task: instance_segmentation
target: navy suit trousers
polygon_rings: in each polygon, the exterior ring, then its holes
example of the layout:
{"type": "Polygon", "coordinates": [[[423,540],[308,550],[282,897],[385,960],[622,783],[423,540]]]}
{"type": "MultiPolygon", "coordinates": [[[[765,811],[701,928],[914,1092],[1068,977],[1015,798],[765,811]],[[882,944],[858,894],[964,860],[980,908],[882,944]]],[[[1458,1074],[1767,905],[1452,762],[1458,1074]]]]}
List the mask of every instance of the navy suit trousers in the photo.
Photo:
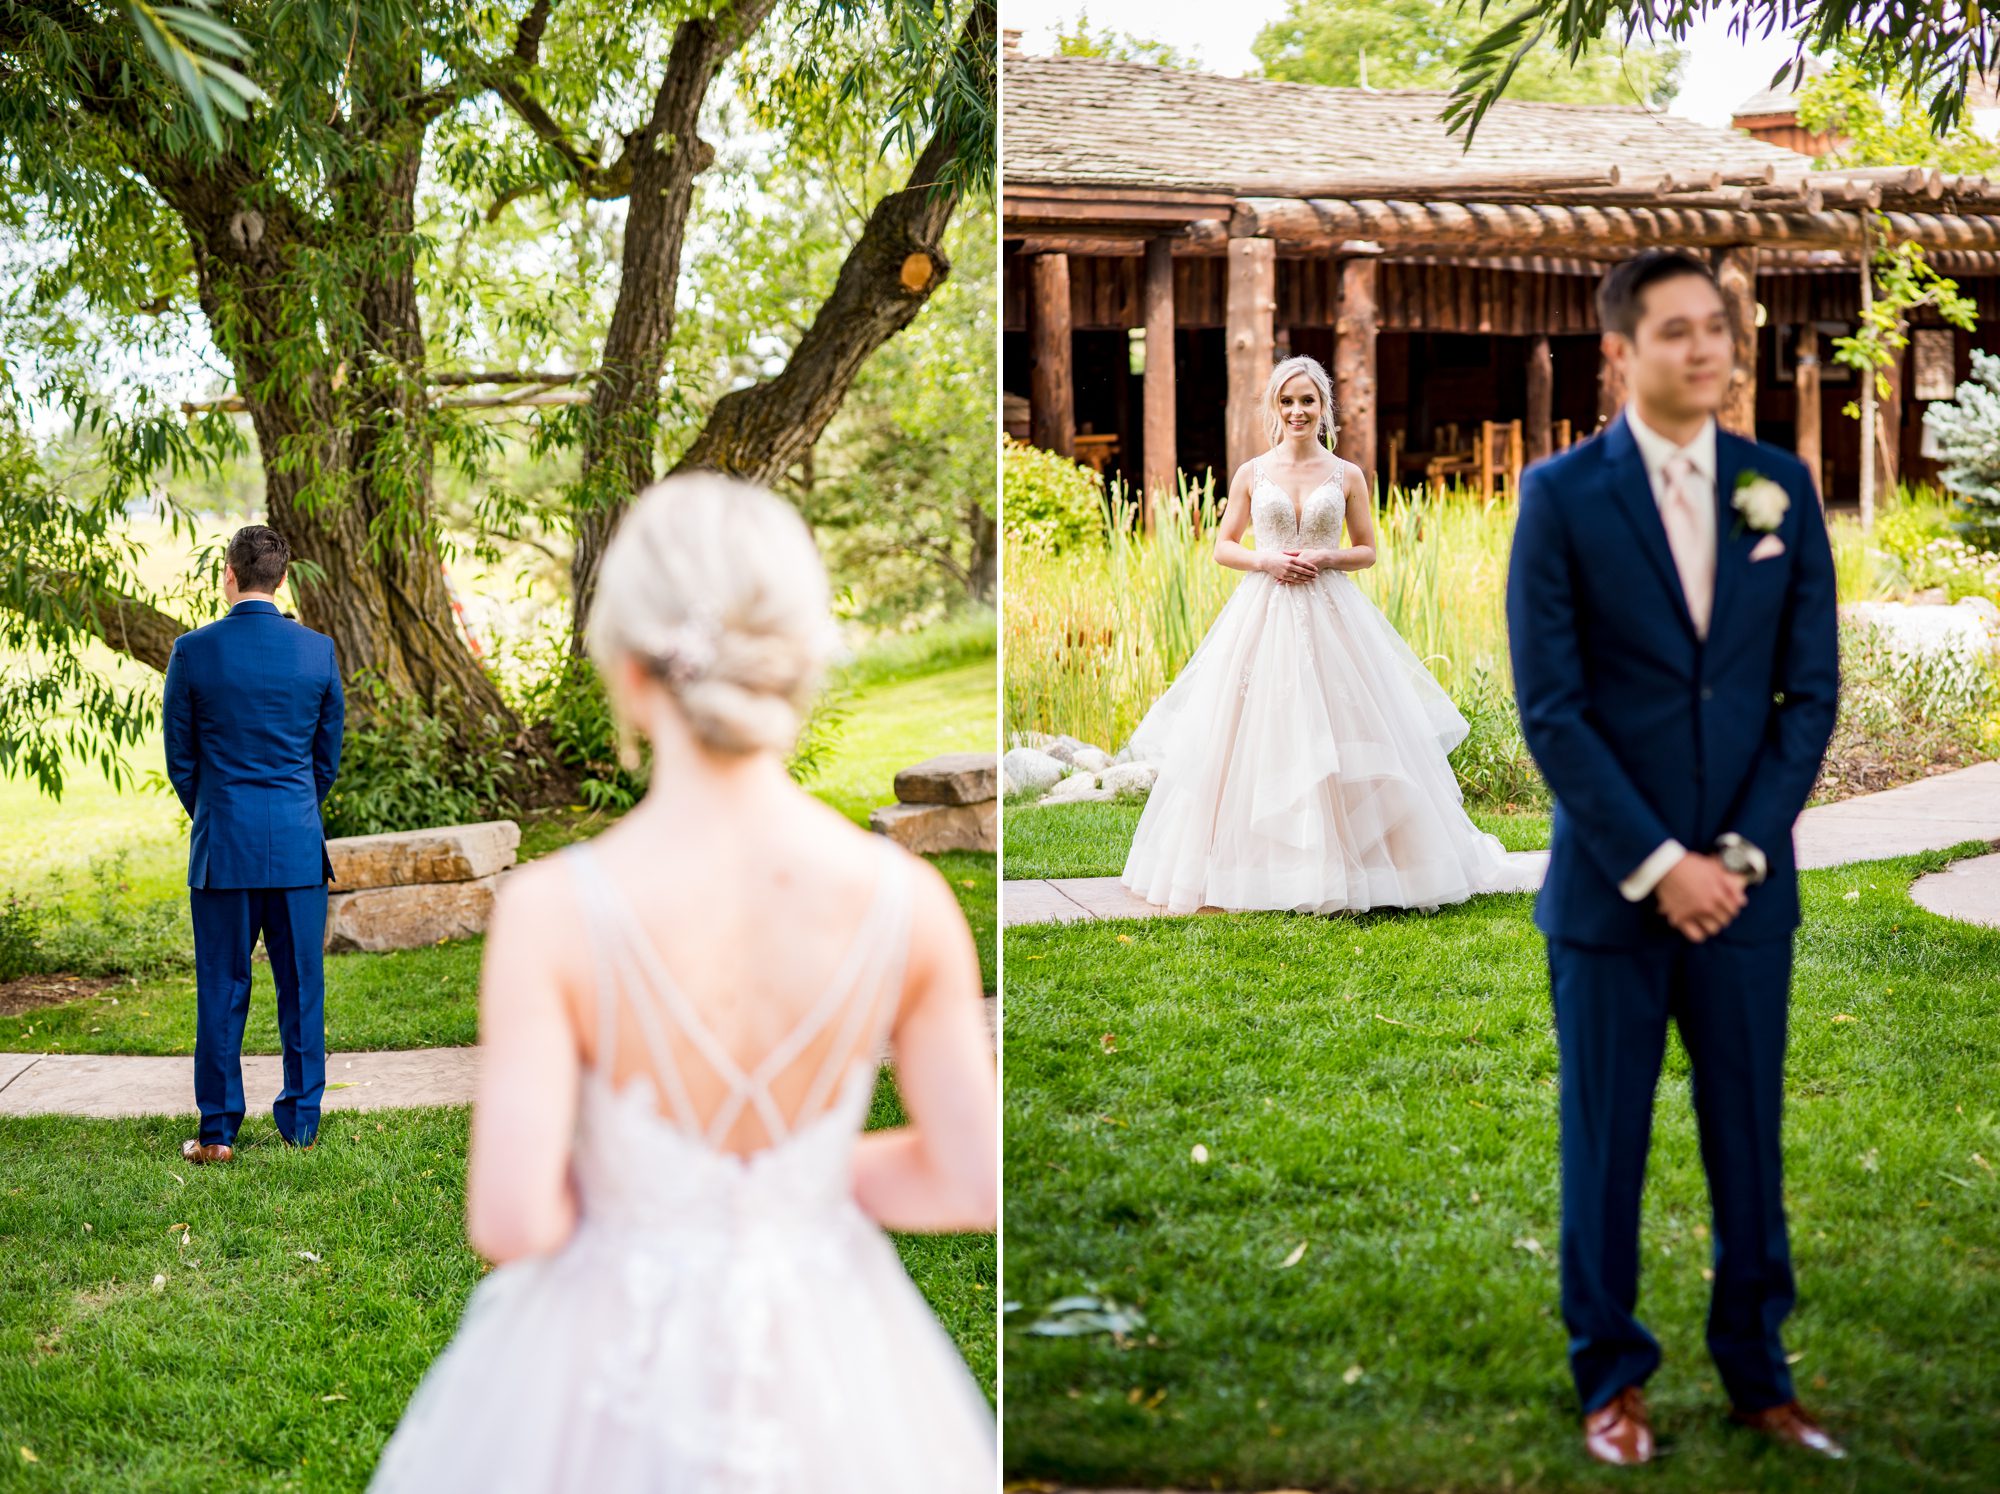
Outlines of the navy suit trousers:
{"type": "Polygon", "coordinates": [[[240,1054],[252,989],[252,953],[261,932],[274,978],[283,1060],[283,1087],[272,1108],[281,1137],[297,1145],[309,1144],[316,1134],[325,1086],[323,951],[328,903],[327,886],[323,885],[288,888],[190,889],[195,950],[198,1007],[195,1052],[195,1091],[201,1115],[200,1141],[232,1145],[245,1113],[240,1054]]]}
{"type": "Polygon", "coordinates": [[[1627,1386],[1643,1383],[1659,1364],[1660,1346],[1636,1318],[1640,1205],[1655,1097],[1670,1019],[1678,1026],[1692,1071],[1692,1097],[1711,1200],[1713,1285],[1706,1340],[1732,1404],[1747,1412],[1785,1403],[1793,1393],[1779,1332],[1795,1296],[1782,1195],[1780,1121],[1792,944],[1787,938],[1751,944],[1673,940],[1641,948],[1603,949],[1550,940],[1549,959],[1559,1053],[1562,1179],[1561,1294],[1573,1375],[1586,1412],[1598,1409],[1627,1386]]]}

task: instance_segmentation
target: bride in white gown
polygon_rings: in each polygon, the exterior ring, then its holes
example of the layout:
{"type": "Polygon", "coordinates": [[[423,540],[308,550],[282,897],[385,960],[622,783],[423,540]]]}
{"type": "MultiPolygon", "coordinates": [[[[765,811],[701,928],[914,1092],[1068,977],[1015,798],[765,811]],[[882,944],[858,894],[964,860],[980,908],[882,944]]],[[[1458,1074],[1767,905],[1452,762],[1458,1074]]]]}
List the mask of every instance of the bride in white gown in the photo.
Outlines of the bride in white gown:
{"type": "Polygon", "coordinates": [[[1374,563],[1372,502],[1362,470],[1333,454],[1331,392],[1324,369],[1312,358],[1293,357],[1275,367],[1265,396],[1272,450],[1236,471],[1213,551],[1218,564],[1247,572],[1181,674],[1148,712],[1129,744],[1134,756],[1160,768],[1123,871],[1123,884],[1149,902],[1182,913],[1205,907],[1323,912],[1439,906],[1508,884],[1504,849],[1469,821],[1447,755],[1467,735],[1468,725],[1416,656],[1356,585],[1352,573],[1374,563]],[[1256,535],[1255,549],[1240,543],[1247,526],[1256,535]]]}
{"type": "Polygon", "coordinates": [[[470,1241],[495,1263],[385,1450],[372,1487],[384,1491],[646,1491],[650,1494],[990,1494],[998,1475],[992,1411],[882,1231],[990,1230],[997,1208],[995,1078],[972,939],[951,890],[931,866],[851,824],[792,785],[783,762],[832,642],[826,579],[807,529],[786,503],[744,483],[706,474],[663,482],[635,503],[604,558],[588,639],[621,722],[638,724],[652,744],[651,785],[642,803],[604,834],[510,874],[491,918],[481,987],[481,1057],[467,1185],[470,1241]],[[861,1135],[886,1040],[909,1125],[861,1135]]]}

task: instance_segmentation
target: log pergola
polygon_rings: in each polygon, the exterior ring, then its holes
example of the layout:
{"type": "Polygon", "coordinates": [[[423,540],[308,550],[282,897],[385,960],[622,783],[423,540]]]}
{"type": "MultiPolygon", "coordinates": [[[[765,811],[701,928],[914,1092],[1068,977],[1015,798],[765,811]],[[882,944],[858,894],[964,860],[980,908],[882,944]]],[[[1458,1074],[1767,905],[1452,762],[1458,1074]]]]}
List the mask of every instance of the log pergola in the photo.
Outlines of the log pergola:
{"type": "MultiPolygon", "coordinates": [[[[1582,433],[1617,410],[1625,394],[1595,349],[1594,287],[1608,264],[1650,245],[1682,247],[1711,261],[1733,314],[1738,366],[1722,421],[1732,429],[1787,438],[1818,473],[1859,472],[1859,434],[1839,414],[1840,390],[1821,391],[1829,339],[1858,317],[1864,228],[1872,218],[1894,239],[1918,242],[1982,307],[2000,313],[2000,184],[1918,168],[1817,171],[1811,158],[1740,134],[1633,108],[1502,103],[1493,110],[1472,153],[1462,153],[1435,118],[1442,95],[1326,88],[1209,76],[1136,64],[1009,55],[1003,60],[1003,222],[1010,387],[1026,362],[1031,441],[1068,455],[1076,449],[1077,362],[1089,333],[1143,332],[1142,413],[1112,420],[1144,462],[1129,474],[1149,497],[1172,486],[1202,412],[1175,363],[1191,329],[1221,329],[1222,438],[1220,479],[1265,446],[1258,405],[1273,360],[1286,350],[1322,353],[1334,377],[1343,455],[1379,473],[1386,341],[1397,340],[1395,375],[1412,391],[1440,381],[1470,410],[1480,381],[1416,366],[1441,337],[1489,339],[1490,402],[1521,420],[1529,459],[1549,452],[1560,400],[1582,433]],[[1268,164],[1281,139],[1284,167],[1268,164]]],[[[1921,458],[1900,397],[1909,372],[1900,366],[1878,411],[1877,470],[1884,483],[1921,458]]],[[[1968,375],[1971,338],[1954,333],[1952,381],[1968,375]]],[[[1211,345],[1198,378],[1219,382],[1211,345]]],[[[1117,356],[1107,342],[1093,357],[1107,369],[1117,356]]]]}

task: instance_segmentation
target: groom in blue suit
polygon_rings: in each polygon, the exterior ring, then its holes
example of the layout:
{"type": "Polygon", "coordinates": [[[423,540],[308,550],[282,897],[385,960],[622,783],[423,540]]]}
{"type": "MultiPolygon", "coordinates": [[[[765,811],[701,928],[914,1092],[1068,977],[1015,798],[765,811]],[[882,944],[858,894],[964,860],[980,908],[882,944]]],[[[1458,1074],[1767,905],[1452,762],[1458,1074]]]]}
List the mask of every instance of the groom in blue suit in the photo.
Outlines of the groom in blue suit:
{"type": "Polygon", "coordinates": [[[1631,403],[1600,433],[1524,474],[1508,584],[1510,649],[1524,737],[1556,797],[1549,870],[1535,912],[1547,942],[1561,1078],[1562,1305],[1590,1455],[1614,1465],[1649,1461],[1654,1444],[1641,1387],[1660,1362],[1659,1345],[1636,1317],[1641,1192],[1655,1095],[1670,1020],[1686,1048],[1713,1221],[1713,1286],[1706,1338],[1737,1420],[1785,1443],[1837,1458],[1842,1450],[1796,1401],[1778,1329],[1795,1301],[1781,1186],[1780,1118],[1793,933],[1800,916],[1792,833],[1834,728],[1838,682],[1834,568],[1813,475],[1791,454],[1717,428],[1733,362],[1728,308],[1706,264],[1681,252],[1654,250],[1614,267],[1598,291],[1605,356],[1623,372],[1631,403]]]}
{"type": "Polygon", "coordinates": [[[240,1053],[251,993],[252,952],[261,932],[276,988],[285,1082],[272,1110],[282,1140],[304,1148],[315,1139],[325,1084],[322,960],[331,872],[319,810],[336,776],[342,743],[344,700],[332,640],[282,615],[273,599],[289,564],[288,546],[275,529],[251,525],[236,532],[228,547],[223,579],[229,614],[177,638],[165,674],[165,744],[169,778],[192,820],[189,872],[198,1002],[194,1073],[201,1135],[183,1143],[182,1156],[195,1165],[228,1161],[245,1112],[240,1053]]]}

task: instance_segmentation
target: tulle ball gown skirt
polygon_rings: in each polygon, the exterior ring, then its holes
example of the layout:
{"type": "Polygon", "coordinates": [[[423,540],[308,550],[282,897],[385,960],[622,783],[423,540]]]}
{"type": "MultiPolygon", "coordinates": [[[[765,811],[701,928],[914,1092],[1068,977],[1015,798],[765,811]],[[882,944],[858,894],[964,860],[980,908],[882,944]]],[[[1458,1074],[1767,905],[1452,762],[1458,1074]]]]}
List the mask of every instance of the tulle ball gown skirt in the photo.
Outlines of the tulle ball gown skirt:
{"type": "Polygon", "coordinates": [[[373,1494],[991,1494],[998,1475],[994,1415],[881,1231],[858,1217],[767,1240],[730,1230],[672,1230],[644,1241],[588,1223],[563,1253],[498,1268],[476,1291],[454,1342],[419,1389],[370,1486],[373,1494]]]}
{"type": "Polygon", "coordinates": [[[1436,907],[1507,886],[1512,877],[1502,846],[1468,819],[1447,754],[1467,736],[1468,724],[1413,652],[1345,572],[1326,571],[1313,582],[1285,586],[1260,573],[1246,574],[1183,672],[1149,712],[1130,743],[1135,756],[1161,768],[1124,868],[1123,885],[1149,902],[1179,913],[1202,908],[1320,912],[1436,907]]]}

